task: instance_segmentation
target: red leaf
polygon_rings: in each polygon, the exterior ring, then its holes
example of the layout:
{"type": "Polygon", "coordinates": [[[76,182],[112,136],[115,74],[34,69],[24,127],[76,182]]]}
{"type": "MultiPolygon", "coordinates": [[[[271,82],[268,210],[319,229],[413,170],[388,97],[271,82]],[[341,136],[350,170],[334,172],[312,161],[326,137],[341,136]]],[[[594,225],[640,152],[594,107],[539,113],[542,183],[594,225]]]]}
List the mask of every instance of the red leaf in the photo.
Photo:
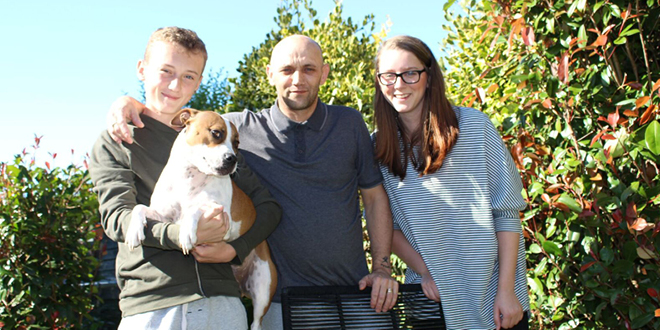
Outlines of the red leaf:
{"type": "Polygon", "coordinates": [[[607,129],[605,129],[601,131],[591,140],[590,147],[592,147],[599,138],[600,140],[600,138],[607,129]]]}
{"type": "Polygon", "coordinates": [[[543,107],[547,109],[550,109],[552,107],[552,103],[551,99],[547,98],[549,99],[545,99],[542,103],[543,107]]]}
{"type": "Polygon", "coordinates": [[[568,51],[567,51],[562,54],[557,71],[557,78],[565,84],[568,84],[569,80],[569,58],[568,51]]]}
{"type": "Polygon", "coordinates": [[[483,104],[485,101],[485,92],[483,88],[479,87],[478,86],[475,90],[476,93],[478,98],[479,102],[483,104]]]}
{"type": "Polygon", "coordinates": [[[636,107],[639,108],[644,106],[649,101],[650,97],[648,96],[644,96],[639,98],[636,100],[636,107]]]}
{"type": "Polygon", "coordinates": [[[633,110],[628,109],[624,111],[624,115],[625,115],[629,117],[638,117],[639,111],[637,109],[633,110]]]}
{"type": "Polygon", "coordinates": [[[648,107],[644,113],[642,115],[639,120],[639,124],[642,125],[649,121],[654,113],[656,106],[657,105],[653,104],[652,105],[648,107]]]}
{"type": "Polygon", "coordinates": [[[660,309],[656,309],[655,312],[655,317],[660,317],[660,309]]]}
{"type": "Polygon", "coordinates": [[[551,194],[556,194],[558,193],[558,189],[562,187],[564,185],[562,184],[553,184],[546,188],[546,192],[550,193],[551,194]]]}
{"type": "Polygon", "coordinates": [[[552,205],[554,206],[565,212],[569,212],[570,210],[568,206],[561,202],[556,202],[552,205]]]}
{"type": "Polygon", "coordinates": [[[607,121],[610,125],[611,127],[615,128],[618,122],[620,117],[617,109],[615,112],[616,113],[612,113],[608,114],[607,121]]]}
{"type": "Polygon", "coordinates": [[[582,266],[580,270],[580,272],[584,272],[585,270],[589,268],[596,263],[596,261],[592,261],[592,262],[587,263],[582,266]]]}
{"type": "Polygon", "coordinates": [[[655,90],[660,88],[660,78],[659,80],[655,82],[652,88],[651,94],[652,93],[654,92],[652,91],[656,91],[655,90]]]}
{"type": "Polygon", "coordinates": [[[658,292],[653,288],[649,288],[648,287],[647,292],[650,296],[654,298],[658,297],[658,292]]]}
{"type": "Polygon", "coordinates": [[[609,134],[605,134],[600,137],[604,140],[616,140],[616,136],[615,138],[613,135],[609,134]]]}
{"type": "Polygon", "coordinates": [[[602,46],[606,44],[608,39],[609,38],[605,35],[600,35],[592,45],[592,46],[596,47],[598,46],[602,46]]]}
{"type": "Polygon", "coordinates": [[[582,218],[594,216],[596,214],[593,211],[585,209],[585,210],[582,211],[578,216],[582,218]]]}
{"type": "Polygon", "coordinates": [[[542,200],[547,203],[550,204],[551,204],[551,200],[549,196],[549,195],[544,193],[544,194],[541,195],[542,200]]]}
{"type": "Polygon", "coordinates": [[[630,222],[631,221],[637,218],[638,216],[635,203],[630,203],[627,205],[626,214],[626,220],[630,222]]]}
{"type": "Polygon", "coordinates": [[[634,231],[642,232],[646,231],[649,226],[649,225],[645,219],[641,218],[636,218],[632,223],[628,222],[628,228],[631,233],[634,233],[634,231]]]}
{"type": "Polygon", "coordinates": [[[612,216],[614,220],[618,223],[619,223],[623,220],[623,216],[620,209],[617,209],[616,211],[612,213],[612,216]]]}
{"type": "Polygon", "coordinates": [[[518,169],[524,170],[522,147],[521,142],[517,142],[511,149],[511,153],[518,169]]]}
{"type": "Polygon", "coordinates": [[[534,44],[535,42],[535,36],[532,27],[527,26],[529,27],[525,27],[522,32],[522,38],[525,45],[529,46],[534,44]]]}
{"type": "Polygon", "coordinates": [[[50,170],[50,166],[49,162],[45,162],[45,164],[48,170],[50,170]]]}

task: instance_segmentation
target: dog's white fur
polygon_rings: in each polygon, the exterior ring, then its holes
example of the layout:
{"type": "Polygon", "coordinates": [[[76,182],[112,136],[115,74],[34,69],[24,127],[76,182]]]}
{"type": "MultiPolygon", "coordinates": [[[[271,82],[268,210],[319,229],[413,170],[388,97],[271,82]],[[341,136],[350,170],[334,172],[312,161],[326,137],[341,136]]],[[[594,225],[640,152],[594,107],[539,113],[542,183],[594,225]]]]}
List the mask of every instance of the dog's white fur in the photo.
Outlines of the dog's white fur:
{"type": "MultiPolygon", "coordinates": [[[[145,236],[144,231],[148,218],[168,222],[175,222],[180,225],[179,239],[183,253],[188,254],[194,247],[197,241],[196,233],[199,219],[203,214],[204,206],[222,205],[226,213],[230,216],[229,228],[223,240],[231,241],[237,238],[251,226],[255,219],[234,219],[232,211],[233,198],[240,198],[239,207],[247,208],[249,214],[256,214],[250,200],[240,190],[238,197],[230,177],[237,167],[236,149],[238,136],[232,123],[213,112],[201,112],[191,109],[185,109],[178,113],[172,123],[186,125],[173,144],[168,162],[164,168],[152,194],[150,206],[138,205],[133,209],[131,221],[125,237],[125,242],[131,250],[140,245],[145,236]]],[[[241,266],[232,266],[243,293],[253,298],[254,314],[253,330],[261,329],[261,321],[270,305],[277,279],[275,270],[265,241],[251,252],[241,266]]],[[[240,217],[246,217],[244,213],[236,213],[240,217]]]]}

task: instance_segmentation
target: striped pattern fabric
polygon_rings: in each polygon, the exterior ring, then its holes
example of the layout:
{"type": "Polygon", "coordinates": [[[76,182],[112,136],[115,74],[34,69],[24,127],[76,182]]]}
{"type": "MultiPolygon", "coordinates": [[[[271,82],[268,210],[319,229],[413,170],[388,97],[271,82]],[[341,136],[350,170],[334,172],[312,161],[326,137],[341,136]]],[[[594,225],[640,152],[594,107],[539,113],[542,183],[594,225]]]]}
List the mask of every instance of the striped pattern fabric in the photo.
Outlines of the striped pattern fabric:
{"type": "MultiPolygon", "coordinates": [[[[456,144],[445,159],[442,167],[436,173],[420,177],[409,161],[406,178],[402,181],[381,165],[385,188],[389,196],[395,229],[401,230],[412,246],[422,257],[438,287],[448,329],[494,329],[493,308],[498,282],[498,250],[496,232],[505,231],[520,233],[515,285],[515,292],[525,311],[529,310],[524,243],[519,213],[526,205],[521,195],[522,186],[520,176],[509,153],[494,126],[486,115],[475,109],[455,107],[459,122],[460,133],[456,144]]],[[[421,276],[408,269],[405,283],[420,283],[421,276]]]]}

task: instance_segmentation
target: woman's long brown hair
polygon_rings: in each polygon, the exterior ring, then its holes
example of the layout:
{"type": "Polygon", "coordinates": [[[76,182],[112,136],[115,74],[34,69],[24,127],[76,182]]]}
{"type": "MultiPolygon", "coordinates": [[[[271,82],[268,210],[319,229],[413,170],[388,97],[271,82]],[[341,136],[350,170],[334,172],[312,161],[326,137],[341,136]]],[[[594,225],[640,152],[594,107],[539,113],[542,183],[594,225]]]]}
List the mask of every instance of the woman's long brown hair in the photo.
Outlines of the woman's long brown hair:
{"type": "Polygon", "coordinates": [[[374,103],[376,126],[375,150],[376,158],[396,176],[403,180],[406,175],[407,162],[411,160],[420,176],[434,173],[442,166],[444,158],[455,144],[459,133],[458,120],[450,102],[447,98],[444,78],[437,62],[428,46],[419,39],[409,36],[396,36],[384,42],[379,49],[375,64],[375,91],[374,103]],[[422,118],[423,122],[419,131],[410,133],[405,132],[398,119],[398,113],[387,100],[381,90],[377,75],[379,71],[379,62],[381,54],[385,51],[395,49],[410,52],[424,64],[428,83],[423,99],[422,118]],[[421,145],[419,155],[415,156],[412,149],[413,145],[421,145]],[[399,133],[403,141],[403,152],[400,148],[399,133]]]}

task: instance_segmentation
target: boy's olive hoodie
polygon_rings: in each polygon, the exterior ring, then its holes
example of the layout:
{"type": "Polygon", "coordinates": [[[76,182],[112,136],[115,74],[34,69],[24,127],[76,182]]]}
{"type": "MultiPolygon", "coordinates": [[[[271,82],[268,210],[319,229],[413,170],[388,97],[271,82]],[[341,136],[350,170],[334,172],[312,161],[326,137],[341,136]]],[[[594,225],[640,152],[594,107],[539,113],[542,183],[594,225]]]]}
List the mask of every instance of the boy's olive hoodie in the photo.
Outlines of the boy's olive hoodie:
{"type": "MultiPolygon", "coordinates": [[[[145,128],[131,127],[134,143],[120,145],[114,142],[107,132],[103,132],[94,145],[90,159],[90,174],[99,200],[102,225],[108,237],[119,243],[119,250],[116,261],[116,277],[121,291],[119,304],[124,317],[131,315],[182,304],[205,297],[221,295],[240,296],[239,288],[229,263],[217,264],[197,263],[193,256],[183,254],[178,241],[179,225],[149,220],[145,232],[146,237],[140,246],[131,251],[124,242],[124,236],[129,224],[133,207],[137,204],[149,205],[152,192],[161,172],[169,157],[171,147],[176,139],[178,132],[150,117],[142,115],[145,128]]],[[[237,256],[231,263],[241,263],[251,250],[271,233],[280,221],[281,208],[251,170],[246,165],[239,153],[239,165],[233,177],[235,182],[252,200],[257,211],[256,223],[245,235],[229,243],[236,250],[237,256]]]]}

